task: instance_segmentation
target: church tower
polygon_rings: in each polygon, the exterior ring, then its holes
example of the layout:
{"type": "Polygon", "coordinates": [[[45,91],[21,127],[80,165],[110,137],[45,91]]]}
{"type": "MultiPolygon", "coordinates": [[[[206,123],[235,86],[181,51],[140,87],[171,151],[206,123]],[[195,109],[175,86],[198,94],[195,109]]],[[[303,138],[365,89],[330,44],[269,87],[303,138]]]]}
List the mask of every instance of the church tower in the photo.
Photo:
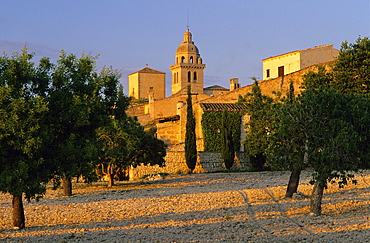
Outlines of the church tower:
{"type": "Polygon", "coordinates": [[[184,34],[184,39],[181,43],[176,52],[175,57],[175,64],[169,67],[172,72],[172,95],[178,92],[182,89],[190,84],[192,93],[203,94],[204,79],[203,70],[205,69],[206,65],[202,63],[198,48],[194,44],[192,40],[192,35],[187,28],[184,34]]]}

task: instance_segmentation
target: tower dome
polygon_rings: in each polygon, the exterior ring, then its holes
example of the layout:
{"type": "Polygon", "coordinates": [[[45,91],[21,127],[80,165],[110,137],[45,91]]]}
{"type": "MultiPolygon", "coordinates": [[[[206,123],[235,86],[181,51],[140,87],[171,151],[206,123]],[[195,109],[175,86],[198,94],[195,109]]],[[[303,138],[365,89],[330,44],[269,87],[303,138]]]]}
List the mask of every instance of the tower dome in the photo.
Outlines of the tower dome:
{"type": "Polygon", "coordinates": [[[193,41],[192,40],[192,35],[189,31],[189,29],[186,29],[186,31],[184,34],[184,39],[181,43],[179,47],[177,49],[176,53],[179,54],[185,53],[194,54],[198,54],[199,56],[199,51],[197,47],[195,46],[193,41]]]}

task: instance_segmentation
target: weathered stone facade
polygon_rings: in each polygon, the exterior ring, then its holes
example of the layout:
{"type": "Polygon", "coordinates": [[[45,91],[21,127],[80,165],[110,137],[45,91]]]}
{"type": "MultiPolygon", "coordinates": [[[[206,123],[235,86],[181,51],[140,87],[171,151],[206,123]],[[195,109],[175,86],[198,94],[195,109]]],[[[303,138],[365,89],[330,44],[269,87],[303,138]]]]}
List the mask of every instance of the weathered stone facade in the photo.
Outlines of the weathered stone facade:
{"type": "Polygon", "coordinates": [[[146,67],[136,72],[128,75],[128,91],[129,89],[128,95],[136,99],[145,99],[149,98],[149,94],[151,94],[153,99],[159,100],[165,98],[165,73],[153,69],[148,67],[146,67]]]}

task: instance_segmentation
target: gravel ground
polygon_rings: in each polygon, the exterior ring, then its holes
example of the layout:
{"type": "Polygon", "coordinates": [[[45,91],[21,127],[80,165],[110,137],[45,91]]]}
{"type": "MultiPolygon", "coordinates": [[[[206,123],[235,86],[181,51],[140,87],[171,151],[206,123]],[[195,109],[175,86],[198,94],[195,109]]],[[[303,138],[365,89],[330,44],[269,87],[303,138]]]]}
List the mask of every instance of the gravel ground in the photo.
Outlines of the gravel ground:
{"type": "Polygon", "coordinates": [[[64,197],[61,190],[48,190],[46,196],[38,202],[25,203],[26,228],[22,230],[12,229],[11,197],[6,194],[0,195],[0,242],[370,242],[370,206],[369,202],[370,190],[370,172],[357,175],[358,184],[339,189],[336,185],[330,185],[325,192],[323,200],[323,215],[318,217],[309,216],[309,197],[312,187],[309,183],[310,172],[302,172],[299,193],[292,199],[283,199],[289,176],[289,172],[245,172],[241,173],[219,173],[180,175],[169,175],[164,180],[125,182],[111,188],[99,184],[87,185],[81,184],[75,185],[73,197],[64,197]]]}

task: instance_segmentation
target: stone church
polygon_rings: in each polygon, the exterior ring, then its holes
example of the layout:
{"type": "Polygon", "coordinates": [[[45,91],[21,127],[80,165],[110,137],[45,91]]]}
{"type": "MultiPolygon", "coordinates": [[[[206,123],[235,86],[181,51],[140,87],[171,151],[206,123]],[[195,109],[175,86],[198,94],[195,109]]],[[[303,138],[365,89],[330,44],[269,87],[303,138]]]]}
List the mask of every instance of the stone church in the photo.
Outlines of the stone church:
{"type": "MultiPolygon", "coordinates": [[[[147,103],[133,105],[128,109],[128,114],[137,116],[140,123],[145,126],[156,126],[157,131],[156,136],[167,144],[168,148],[166,159],[166,166],[162,168],[156,167],[152,168],[146,167],[137,168],[130,171],[130,178],[137,178],[144,174],[163,172],[174,173],[180,170],[186,171],[184,155],[184,149],[186,114],[187,86],[191,85],[193,108],[196,121],[196,130],[198,157],[198,162],[195,172],[224,170],[223,165],[218,151],[209,151],[202,126],[202,120],[206,113],[221,112],[226,109],[233,113],[243,110],[242,106],[235,104],[238,100],[239,96],[243,96],[252,91],[252,85],[241,87],[237,78],[230,79],[230,85],[229,89],[216,85],[204,89],[204,70],[206,66],[203,62],[198,48],[193,42],[191,32],[187,28],[182,41],[176,51],[175,58],[175,64],[170,66],[172,74],[172,95],[164,99],[163,92],[165,85],[165,73],[147,67],[128,76],[129,82],[129,95],[136,99],[147,98],[147,103]]],[[[296,94],[300,93],[300,88],[302,80],[302,75],[311,70],[316,70],[316,65],[330,63],[335,59],[340,51],[334,49],[332,44],[287,53],[262,60],[263,66],[263,75],[264,79],[259,81],[259,85],[263,94],[273,96],[272,91],[279,92],[284,95],[288,92],[290,82],[293,82],[296,94]]],[[[245,115],[240,118],[240,135],[241,145],[239,150],[236,154],[235,169],[246,170],[248,161],[244,153],[245,147],[241,144],[245,137],[244,124],[249,117],[245,115]]]]}

